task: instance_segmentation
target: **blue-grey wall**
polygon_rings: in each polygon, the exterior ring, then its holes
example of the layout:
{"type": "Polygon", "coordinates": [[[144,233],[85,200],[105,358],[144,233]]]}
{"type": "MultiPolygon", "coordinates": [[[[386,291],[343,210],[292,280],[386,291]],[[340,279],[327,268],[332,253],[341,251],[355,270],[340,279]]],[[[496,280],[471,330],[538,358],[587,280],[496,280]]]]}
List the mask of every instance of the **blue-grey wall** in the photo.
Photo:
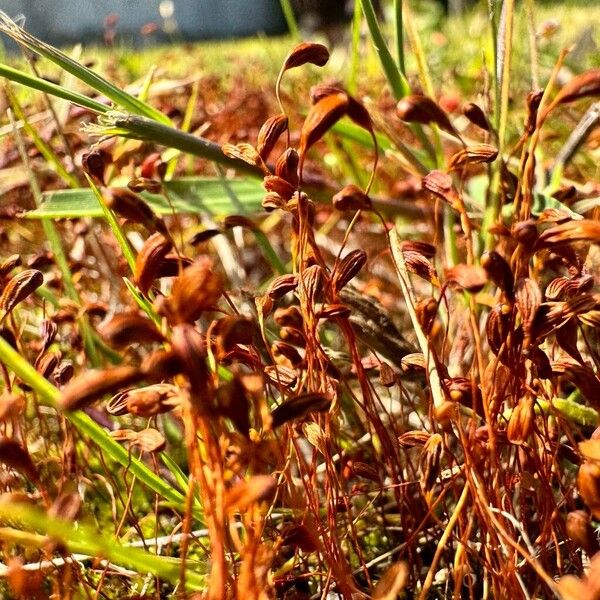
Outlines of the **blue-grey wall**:
{"type": "MultiPolygon", "coordinates": [[[[112,14],[118,15],[116,34],[125,36],[130,40],[141,37],[139,31],[142,26],[150,22],[156,23],[160,27],[155,37],[166,37],[160,30],[165,23],[159,12],[160,0],[0,0],[0,7],[12,17],[22,13],[26,17],[25,28],[37,36],[52,43],[99,40],[103,33],[105,17],[112,14]]],[[[268,34],[279,33],[285,31],[285,23],[278,0],[172,0],[174,9],[173,18],[178,27],[173,36],[188,39],[204,39],[249,36],[261,31],[268,34]]]]}

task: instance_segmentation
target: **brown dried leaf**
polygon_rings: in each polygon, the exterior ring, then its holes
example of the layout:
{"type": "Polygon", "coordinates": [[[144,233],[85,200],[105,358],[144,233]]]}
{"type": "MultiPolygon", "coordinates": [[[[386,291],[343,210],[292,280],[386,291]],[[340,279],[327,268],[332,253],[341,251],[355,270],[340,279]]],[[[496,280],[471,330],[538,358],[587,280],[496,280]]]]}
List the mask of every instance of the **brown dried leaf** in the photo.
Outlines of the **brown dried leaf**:
{"type": "Polygon", "coordinates": [[[376,585],[372,596],[373,600],[396,600],[398,596],[404,589],[408,581],[409,570],[406,562],[397,562],[388,568],[376,585]]]}

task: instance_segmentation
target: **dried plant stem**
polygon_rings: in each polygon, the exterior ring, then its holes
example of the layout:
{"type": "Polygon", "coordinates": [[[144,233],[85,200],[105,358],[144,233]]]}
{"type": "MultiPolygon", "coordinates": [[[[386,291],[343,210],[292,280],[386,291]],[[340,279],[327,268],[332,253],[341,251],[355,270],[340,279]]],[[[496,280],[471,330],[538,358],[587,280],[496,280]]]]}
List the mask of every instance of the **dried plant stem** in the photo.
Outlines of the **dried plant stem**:
{"type": "Polygon", "coordinates": [[[443,553],[446,549],[446,544],[465,505],[469,494],[469,486],[465,485],[451,516],[450,517],[442,535],[439,540],[437,546],[436,551],[427,574],[421,593],[418,600],[425,600],[433,582],[437,567],[443,553]]]}
{"type": "Polygon", "coordinates": [[[440,407],[444,401],[444,395],[442,390],[441,381],[437,369],[435,357],[430,347],[429,342],[419,322],[415,309],[415,299],[409,274],[404,259],[400,245],[400,240],[397,232],[394,227],[389,233],[389,242],[392,253],[393,260],[402,293],[404,297],[407,309],[420,347],[426,362],[426,367],[433,403],[435,407],[440,407]]]}

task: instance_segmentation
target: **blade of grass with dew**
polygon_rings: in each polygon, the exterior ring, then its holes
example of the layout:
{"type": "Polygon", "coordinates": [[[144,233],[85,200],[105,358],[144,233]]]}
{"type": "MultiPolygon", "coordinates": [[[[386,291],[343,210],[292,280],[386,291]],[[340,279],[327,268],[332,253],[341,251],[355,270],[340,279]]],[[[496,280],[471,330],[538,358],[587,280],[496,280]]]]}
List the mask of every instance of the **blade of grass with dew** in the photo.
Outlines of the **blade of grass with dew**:
{"type": "MultiPolygon", "coordinates": [[[[241,206],[246,213],[262,212],[261,202],[265,191],[257,180],[236,179],[227,180],[227,185],[235,194],[238,203],[234,204],[223,188],[223,183],[220,178],[198,177],[183,177],[163,183],[171,199],[176,213],[223,215],[234,214],[241,206]]],[[[37,219],[42,218],[102,217],[104,213],[92,189],[86,188],[79,188],[72,190],[59,190],[42,193],[43,202],[40,207],[27,213],[27,218],[37,219]]],[[[143,192],[142,196],[156,213],[160,215],[173,214],[167,200],[163,195],[143,192]]]]}
{"type": "Polygon", "coordinates": [[[406,78],[393,58],[388,48],[377,19],[373,4],[371,0],[360,0],[361,5],[369,30],[373,44],[378,55],[383,69],[394,96],[398,100],[410,93],[410,87],[406,78]]]}
{"type": "Polygon", "coordinates": [[[260,169],[239,159],[226,156],[219,145],[204,138],[198,137],[144,117],[116,111],[110,111],[98,117],[98,123],[84,125],[83,131],[92,135],[103,137],[117,136],[153,142],[221,164],[258,177],[264,175],[260,169]]]}
{"type": "Polygon", "coordinates": [[[86,173],[86,177],[94,195],[102,210],[104,216],[110,227],[112,232],[115,237],[128,264],[132,273],[134,273],[136,260],[133,251],[122,230],[113,212],[106,204],[100,191],[91,178],[86,173]]]}
{"type": "MultiPolygon", "coordinates": [[[[0,522],[11,525],[3,529],[3,540],[12,538],[20,544],[43,548],[47,547],[48,537],[60,541],[68,552],[104,559],[115,565],[133,570],[141,575],[151,574],[175,585],[180,581],[181,561],[177,558],[158,556],[138,548],[122,545],[112,536],[101,533],[94,528],[81,522],[74,523],[50,516],[37,507],[26,504],[0,502],[0,522]],[[22,527],[25,531],[17,530],[16,526],[22,527]]],[[[186,568],[186,586],[193,590],[202,590],[205,586],[205,576],[197,571],[197,564],[194,568],[186,568]]]]}
{"type": "Polygon", "coordinates": [[[43,42],[20,27],[4,12],[0,10],[0,31],[12,38],[18,44],[26,47],[33,52],[46,58],[84,83],[113,101],[116,105],[120,106],[134,114],[140,115],[167,125],[171,123],[170,119],[160,111],[118,87],[90,69],[77,62],[56,48],[43,42]]]}
{"type": "MultiPolygon", "coordinates": [[[[173,489],[172,485],[160,478],[141,461],[131,454],[85,413],[81,411],[65,413],[66,418],[86,437],[95,444],[116,462],[127,469],[149,488],[167,500],[181,507],[184,503],[184,496],[173,489]]],[[[7,342],[0,336],[0,359],[10,371],[16,375],[37,393],[42,404],[57,408],[60,395],[60,390],[43,377],[40,373],[7,342]]]]}
{"type": "Polygon", "coordinates": [[[19,70],[0,63],[0,76],[31,89],[34,89],[65,100],[71,103],[88,109],[96,113],[101,114],[108,112],[111,108],[82,94],[72,91],[61,86],[34,76],[19,70]]]}

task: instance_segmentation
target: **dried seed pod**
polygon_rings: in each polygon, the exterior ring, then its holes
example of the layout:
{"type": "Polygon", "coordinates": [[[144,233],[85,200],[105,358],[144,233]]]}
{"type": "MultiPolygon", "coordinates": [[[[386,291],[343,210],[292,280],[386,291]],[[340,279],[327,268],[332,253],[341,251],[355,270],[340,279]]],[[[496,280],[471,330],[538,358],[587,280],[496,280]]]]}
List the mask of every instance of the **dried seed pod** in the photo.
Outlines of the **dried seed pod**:
{"type": "Polygon", "coordinates": [[[451,156],[448,162],[448,169],[451,171],[456,170],[469,165],[494,162],[498,155],[498,149],[488,144],[477,144],[462,149],[451,156]]]}
{"type": "Polygon", "coordinates": [[[365,478],[375,482],[380,483],[381,482],[381,478],[376,468],[369,464],[364,462],[358,461],[349,461],[350,470],[355,477],[365,478]]]}
{"type": "Polygon", "coordinates": [[[426,370],[427,364],[424,355],[421,353],[412,353],[404,356],[401,360],[401,365],[402,373],[405,375],[416,373],[423,374],[426,370]]]}
{"type": "Polygon", "coordinates": [[[217,357],[221,359],[238,345],[249,345],[254,342],[255,328],[253,321],[245,316],[228,316],[218,320],[213,330],[213,334],[216,338],[217,357]]]}
{"type": "Polygon", "coordinates": [[[545,90],[539,89],[538,90],[532,91],[528,93],[526,101],[527,109],[527,116],[525,124],[525,130],[527,135],[531,135],[534,131],[536,127],[538,110],[545,90]]]}
{"type": "Polygon", "coordinates": [[[82,166],[85,172],[102,185],[106,185],[105,177],[106,169],[108,165],[112,164],[112,157],[110,153],[103,149],[96,149],[82,156],[82,166]]]}
{"type": "Polygon", "coordinates": [[[491,251],[483,254],[480,261],[488,276],[506,295],[509,300],[514,299],[514,277],[509,264],[497,251],[491,251]]]}
{"type": "Polygon", "coordinates": [[[66,360],[60,362],[56,367],[53,372],[51,378],[57,386],[62,386],[72,379],[74,373],[74,369],[73,365],[70,361],[66,360]]]}
{"type": "Polygon", "coordinates": [[[596,96],[600,95],[600,68],[595,68],[575,76],[566,84],[560,89],[553,101],[553,105],[569,103],[588,96],[596,96]]]}
{"type": "Polygon", "coordinates": [[[486,332],[491,351],[496,355],[498,355],[510,332],[511,308],[506,304],[498,304],[493,307],[488,316],[486,327],[486,332]]]}
{"type": "Polygon", "coordinates": [[[291,306],[286,308],[280,308],[276,309],[273,318],[276,324],[282,327],[293,327],[299,329],[303,327],[303,318],[298,306],[291,306]]]}
{"type": "Polygon", "coordinates": [[[311,42],[302,42],[293,48],[287,56],[282,67],[282,72],[294,68],[310,63],[322,67],[329,61],[329,51],[323,44],[311,42]]]}
{"type": "Polygon", "coordinates": [[[246,437],[248,437],[251,425],[250,420],[250,406],[249,393],[244,385],[243,381],[238,377],[234,377],[231,381],[221,384],[216,392],[216,402],[217,412],[223,417],[230,419],[239,432],[246,437]]]}
{"type": "Polygon", "coordinates": [[[272,420],[272,427],[276,428],[290,421],[304,418],[313,412],[327,412],[331,405],[331,400],[322,394],[318,393],[306,393],[289,399],[274,409],[271,414],[272,420]]]}
{"type": "Polygon", "coordinates": [[[538,230],[534,220],[530,218],[529,220],[515,223],[511,228],[511,235],[522,245],[527,248],[533,248],[539,236],[538,230]]]}
{"type": "Polygon", "coordinates": [[[478,127],[486,131],[490,132],[490,126],[487,118],[485,114],[481,108],[476,104],[472,102],[466,102],[462,108],[462,112],[469,121],[474,124],[478,127]]]}
{"type": "Polygon", "coordinates": [[[299,153],[301,165],[308,150],[341,118],[346,114],[349,105],[348,96],[345,94],[337,93],[323,98],[311,107],[303,124],[300,137],[300,146],[299,153]]]}
{"type": "Polygon", "coordinates": [[[48,319],[44,319],[41,326],[42,347],[41,351],[42,353],[46,351],[54,341],[56,337],[58,331],[58,327],[56,323],[48,319]]]}
{"type": "Polygon", "coordinates": [[[418,94],[414,94],[406,96],[399,101],[396,107],[396,112],[400,119],[404,121],[425,124],[435,123],[443,130],[460,139],[460,136],[450,121],[447,115],[444,111],[434,100],[427,96],[418,94]]]}
{"type": "Polygon", "coordinates": [[[156,326],[151,320],[137,312],[131,311],[114,315],[111,319],[100,324],[97,331],[107,344],[116,348],[123,348],[135,343],[148,344],[156,342],[162,342],[164,338],[156,326]]]}
{"type": "Polygon", "coordinates": [[[415,252],[426,258],[431,258],[435,257],[436,253],[436,247],[432,244],[426,242],[414,240],[405,240],[400,243],[400,247],[403,253],[406,252],[415,252]]]}
{"type": "MultiPolygon", "coordinates": [[[[206,362],[206,350],[204,338],[201,333],[190,324],[186,323],[181,323],[174,326],[172,332],[171,341],[173,350],[181,362],[182,367],[190,382],[192,388],[196,397],[202,396],[206,389],[208,378],[208,368],[206,362]]],[[[205,396],[202,400],[209,400],[205,396]]]]}
{"type": "Polygon", "coordinates": [[[471,293],[476,293],[482,290],[487,282],[487,273],[482,267],[475,265],[459,264],[445,271],[446,279],[448,283],[453,284],[471,293]]]}
{"type": "Polygon", "coordinates": [[[150,193],[157,194],[161,192],[162,188],[162,183],[160,180],[152,179],[142,177],[138,177],[129,181],[127,184],[128,189],[135,193],[140,193],[145,191],[150,193]]]}
{"type": "Polygon", "coordinates": [[[415,307],[416,314],[420,325],[426,335],[430,334],[432,330],[438,310],[438,301],[432,297],[424,298],[418,301],[415,307]]]}
{"type": "Polygon", "coordinates": [[[535,245],[535,251],[546,248],[583,241],[594,243],[600,243],[600,223],[596,221],[587,219],[569,221],[550,227],[540,234],[535,245]]]}
{"type": "Polygon", "coordinates": [[[277,209],[282,209],[286,207],[286,201],[278,194],[273,192],[269,192],[262,198],[261,205],[266,212],[271,212],[277,209]]]}
{"type": "Polygon", "coordinates": [[[516,304],[520,314],[526,342],[531,339],[532,328],[536,314],[542,302],[542,294],[536,281],[530,278],[522,278],[517,281],[515,296],[516,304]]]}
{"type": "Polygon", "coordinates": [[[317,302],[322,292],[322,287],[323,271],[319,265],[312,265],[304,270],[300,275],[299,281],[298,292],[300,303],[304,302],[308,306],[314,306],[317,302]]]}
{"type": "Polygon", "coordinates": [[[594,285],[594,277],[591,275],[584,275],[574,278],[564,277],[559,277],[552,280],[545,289],[544,293],[547,300],[559,300],[561,296],[568,298],[577,295],[590,292],[594,285]]]}
{"type": "Polygon", "coordinates": [[[343,212],[349,210],[355,211],[358,210],[370,210],[372,207],[372,202],[369,196],[357,186],[353,184],[348,184],[332,197],[332,203],[335,209],[343,212]]]}
{"type": "Polygon", "coordinates": [[[408,583],[409,573],[407,562],[401,561],[392,564],[383,574],[377,583],[373,592],[372,600],[394,600],[402,593],[408,583]]]}
{"type": "Polygon", "coordinates": [[[299,156],[297,151],[293,148],[288,148],[278,159],[275,166],[275,174],[279,177],[287,181],[290,185],[296,189],[298,186],[299,181],[298,176],[299,156]]]}
{"type": "Polygon", "coordinates": [[[293,346],[287,343],[277,340],[271,345],[271,349],[273,356],[277,362],[281,364],[281,361],[276,359],[282,358],[284,359],[283,364],[285,364],[285,361],[289,361],[289,365],[296,367],[301,364],[303,360],[297,349],[293,346]]]}
{"type": "Polygon", "coordinates": [[[393,387],[397,383],[398,379],[398,375],[390,365],[386,363],[381,363],[380,368],[380,381],[383,386],[388,387],[393,387]]]}
{"type": "Polygon", "coordinates": [[[440,468],[440,464],[443,452],[443,439],[440,434],[436,434],[430,435],[423,447],[420,459],[420,483],[424,492],[430,492],[439,474],[440,468]]]}
{"type": "Polygon", "coordinates": [[[596,462],[585,462],[580,466],[577,477],[577,486],[580,494],[584,502],[590,509],[595,518],[600,518],[600,465],[596,462]]]}
{"type": "Polygon", "coordinates": [[[191,245],[195,246],[199,245],[208,241],[214,237],[223,233],[222,229],[212,228],[198,232],[191,237],[189,241],[191,245]]]}
{"type": "Polygon", "coordinates": [[[246,163],[256,167],[261,170],[263,174],[268,175],[270,172],[260,155],[254,147],[247,143],[243,142],[236,145],[228,143],[223,144],[221,147],[222,152],[228,157],[240,160],[246,163]]]}
{"type": "Polygon", "coordinates": [[[533,397],[527,397],[520,400],[516,407],[512,410],[507,429],[507,438],[513,444],[521,445],[527,441],[533,430],[535,421],[534,402],[533,397]]]}
{"type": "Polygon", "coordinates": [[[263,180],[263,185],[266,191],[270,193],[274,193],[281,198],[288,201],[292,198],[296,191],[296,187],[295,187],[285,179],[276,175],[268,175],[263,180]]]}
{"type": "Polygon", "coordinates": [[[151,428],[146,429],[138,432],[130,438],[130,442],[134,445],[139,447],[141,451],[150,453],[161,452],[166,446],[166,441],[163,435],[155,429],[151,428]]]}
{"type": "Polygon", "coordinates": [[[281,328],[279,333],[281,340],[285,341],[302,348],[306,346],[306,339],[302,330],[303,329],[287,326],[281,328]]]}
{"type": "Polygon", "coordinates": [[[288,128],[288,117],[282,113],[267,119],[259,131],[257,142],[257,150],[262,159],[266,162],[277,141],[280,137],[288,128]]]}
{"type": "Polygon", "coordinates": [[[350,308],[342,304],[324,304],[321,308],[317,313],[317,317],[320,319],[347,318],[350,316],[351,312],[350,308]]]}
{"type": "Polygon", "coordinates": [[[422,430],[412,430],[414,431],[409,431],[402,434],[398,437],[398,442],[401,448],[410,448],[418,446],[424,446],[432,435],[426,431],[422,430]]]}
{"type": "Polygon", "coordinates": [[[589,514],[582,510],[576,510],[568,513],[566,521],[566,527],[567,533],[572,540],[587,553],[590,557],[600,550],[600,546],[596,537],[589,514]]]}
{"type": "Polygon", "coordinates": [[[417,252],[409,251],[404,251],[403,256],[407,270],[410,272],[415,274],[424,279],[435,286],[439,286],[439,281],[434,267],[426,258],[417,252]]]}
{"type": "Polygon", "coordinates": [[[143,161],[140,168],[140,175],[145,178],[149,179],[154,178],[163,179],[166,169],[166,163],[161,160],[161,153],[155,152],[148,155],[143,161]]]}
{"type": "Polygon", "coordinates": [[[160,349],[154,351],[145,358],[140,367],[144,375],[145,380],[160,381],[171,378],[182,372],[182,365],[175,352],[160,349]]]}
{"type": "Polygon", "coordinates": [[[11,278],[5,286],[0,297],[0,306],[1,316],[0,320],[3,320],[15,307],[18,304],[30,296],[38,288],[42,285],[44,280],[43,275],[39,270],[31,269],[23,271],[11,278]]]}
{"type": "Polygon", "coordinates": [[[192,323],[198,319],[203,312],[213,309],[223,293],[223,281],[221,276],[214,272],[212,260],[204,255],[197,259],[174,280],[170,296],[164,301],[159,313],[167,317],[171,323],[192,323]]]}
{"type": "Polygon", "coordinates": [[[279,365],[270,365],[265,367],[264,368],[264,373],[271,383],[282,386],[286,388],[290,388],[296,384],[297,376],[293,369],[279,365]]]}
{"type": "Polygon", "coordinates": [[[258,502],[269,501],[274,495],[277,487],[276,480],[271,475],[257,475],[241,481],[225,492],[224,509],[227,512],[244,512],[250,505],[258,502]]]}
{"type": "Polygon", "coordinates": [[[333,290],[337,293],[343,288],[357,275],[367,262],[367,255],[365,251],[361,249],[355,249],[344,256],[337,266],[332,278],[332,284],[333,290]]]}
{"type": "Polygon", "coordinates": [[[0,438],[0,462],[8,467],[17,471],[33,482],[39,482],[39,477],[38,471],[32,461],[28,451],[20,443],[13,439],[4,437],[0,438]]]}
{"type": "Polygon", "coordinates": [[[115,395],[111,399],[107,404],[107,411],[111,414],[116,415],[120,415],[128,413],[133,415],[147,418],[168,412],[179,406],[181,402],[179,391],[177,387],[170,384],[162,383],[144,387],[126,390],[115,395]]]}
{"type": "Polygon", "coordinates": [[[41,354],[35,362],[35,368],[44,378],[49,379],[60,360],[62,356],[61,352],[46,352],[48,353],[41,354]]]}
{"type": "Polygon", "coordinates": [[[155,233],[146,240],[142,248],[136,257],[135,274],[135,283],[143,294],[147,294],[151,287],[157,275],[160,266],[163,260],[172,248],[172,241],[160,233],[155,233]]]}
{"type": "Polygon", "coordinates": [[[452,182],[451,176],[441,171],[433,170],[424,177],[422,181],[423,188],[428,191],[436,197],[442,199],[455,209],[460,209],[462,206],[462,202],[452,182]]]}
{"type": "Polygon", "coordinates": [[[290,292],[296,290],[298,283],[298,274],[284,274],[273,279],[267,288],[266,293],[272,300],[277,301],[290,292]]]}
{"type": "Polygon", "coordinates": [[[21,256],[17,254],[13,254],[4,260],[0,264],[0,279],[1,279],[9,275],[12,270],[22,264],[21,256]]]}
{"type": "Polygon", "coordinates": [[[127,188],[109,188],[104,193],[104,198],[107,205],[116,213],[122,217],[143,225],[148,231],[152,232],[156,231],[169,238],[169,236],[166,226],[163,220],[157,216],[147,203],[137,194],[127,188]]]}
{"type": "Polygon", "coordinates": [[[73,380],[63,389],[59,402],[60,407],[66,411],[73,411],[84,407],[99,399],[103,396],[120,388],[126,387],[142,379],[142,373],[138,368],[130,366],[119,366],[110,369],[89,371],[73,380]]]}

